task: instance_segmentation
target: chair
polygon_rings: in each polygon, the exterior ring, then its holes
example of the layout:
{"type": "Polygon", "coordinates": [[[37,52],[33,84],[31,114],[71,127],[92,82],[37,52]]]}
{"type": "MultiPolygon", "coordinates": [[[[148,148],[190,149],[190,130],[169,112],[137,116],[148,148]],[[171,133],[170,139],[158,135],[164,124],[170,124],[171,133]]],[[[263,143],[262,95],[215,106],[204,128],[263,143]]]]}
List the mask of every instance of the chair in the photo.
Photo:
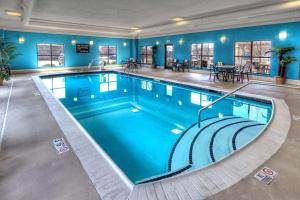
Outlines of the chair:
{"type": "Polygon", "coordinates": [[[172,61],[171,70],[174,71],[178,71],[178,69],[179,65],[177,64],[179,64],[177,59],[173,59],[172,61]]]}
{"type": "Polygon", "coordinates": [[[189,73],[190,69],[189,61],[186,59],[185,58],[182,64],[182,67],[183,73],[185,69],[187,69],[189,73]]]}
{"type": "Polygon", "coordinates": [[[241,81],[241,73],[243,72],[244,66],[235,66],[235,68],[232,74],[232,80],[233,84],[236,76],[237,80],[237,81],[241,81]]]}
{"type": "Polygon", "coordinates": [[[241,80],[242,84],[245,77],[246,74],[247,77],[248,82],[249,80],[249,75],[252,67],[252,63],[248,62],[244,65],[244,66],[241,72],[241,80]]]}
{"type": "Polygon", "coordinates": [[[211,80],[211,76],[213,75],[214,77],[213,81],[215,81],[216,76],[218,80],[219,78],[219,73],[218,69],[215,64],[210,64],[209,67],[210,71],[210,75],[209,80],[211,80]]]}

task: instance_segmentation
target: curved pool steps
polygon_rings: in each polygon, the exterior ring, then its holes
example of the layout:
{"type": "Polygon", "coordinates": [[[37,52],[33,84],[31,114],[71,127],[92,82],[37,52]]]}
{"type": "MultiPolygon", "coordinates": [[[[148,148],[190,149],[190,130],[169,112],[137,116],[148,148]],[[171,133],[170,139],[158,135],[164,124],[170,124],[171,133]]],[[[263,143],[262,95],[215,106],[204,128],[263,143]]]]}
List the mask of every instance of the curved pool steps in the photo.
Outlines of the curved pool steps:
{"type": "Polygon", "coordinates": [[[193,169],[200,168],[204,167],[212,163],[211,160],[209,150],[209,144],[213,135],[217,130],[221,129],[225,129],[230,130],[229,127],[234,125],[235,124],[244,123],[242,122],[248,121],[247,119],[239,117],[233,117],[226,120],[221,120],[217,123],[211,126],[209,126],[199,130],[196,137],[193,139],[193,143],[191,144],[189,153],[190,159],[190,163],[192,163],[193,169]],[[203,155],[200,157],[196,155],[198,155],[203,155]]]}
{"type": "Polygon", "coordinates": [[[229,116],[227,117],[223,117],[221,120],[219,117],[215,117],[207,119],[202,121],[202,127],[200,128],[199,129],[197,123],[193,124],[191,128],[190,126],[185,132],[183,132],[174,145],[170,154],[170,156],[168,166],[169,171],[175,171],[189,164],[191,164],[190,149],[191,144],[192,145],[193,141],[201,131],[209,127],[227,120],[238,118],[238,117],[233,116],[229,116]]]}
{"type": "Polygon", "coordinates": [[[256,134],[260,134],[259,133],[263,128],[266,125],[264,124],[253,124],[251,125],[245,126],[237,130],[234,134],[232,138],[231,145],[232,143],[232,150],[235,151],[237,151],[235,150],[242,148],[240,147],[244,145],[239,145],[239,148],[237,148],[236,142],[237,138],[237,136],[241,133],[247,133],[247,130],[249,135],[249,131],[250,131],[254,128],[255,128],[254,130],[256,134]],[[254,127],[258,127],[256,126],[261,126],[260,129],[260,131],[257,131],[257,128],[254,127]]]}
{"type": "Polygon", "coordinates": [[[225,157],[232,152],[231,148],[232,150],[231,144],[232,146],[231,138],[234,137],[235,133],[245,132],[244,131],[246,128],[253,127],[251,130],[249,139],[251,142],[251,139],[256,137],[258,135],[265,124],[258,123],[254,121],[248,120],[243,120],[245,121],[240,121],[235,123],[229,124],[222,127],[215,131],[212,136],[209,144],[209,148],[210,158],[212,162],[215,162],[225,157]],[[257,127],[257,126],[262,126],[258,128],[257,127]]]}

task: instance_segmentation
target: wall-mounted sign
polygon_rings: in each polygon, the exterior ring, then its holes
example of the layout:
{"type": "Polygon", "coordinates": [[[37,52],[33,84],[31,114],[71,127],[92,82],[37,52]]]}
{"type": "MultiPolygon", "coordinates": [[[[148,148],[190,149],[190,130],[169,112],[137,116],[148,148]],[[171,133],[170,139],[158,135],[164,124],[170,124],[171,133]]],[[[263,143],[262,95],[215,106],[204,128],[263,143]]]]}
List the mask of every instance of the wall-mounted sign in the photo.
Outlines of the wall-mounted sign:
{"type": "Polygon", "coordinates": [[[89,49],[90,45],[88,44],[76,44],[76,53],[89,53],[89,49]]]}

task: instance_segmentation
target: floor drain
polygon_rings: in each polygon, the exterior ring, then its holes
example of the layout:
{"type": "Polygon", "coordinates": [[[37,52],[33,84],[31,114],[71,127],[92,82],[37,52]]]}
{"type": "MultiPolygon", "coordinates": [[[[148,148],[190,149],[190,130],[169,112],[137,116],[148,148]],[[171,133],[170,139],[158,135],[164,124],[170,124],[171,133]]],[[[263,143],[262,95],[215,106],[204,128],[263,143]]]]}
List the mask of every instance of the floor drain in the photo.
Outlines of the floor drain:
{"type": "Polygon", "coordinates": [[[294,115],[292,117],[294,121],[299,121],[300,120],[300,116],[294,115]]]}

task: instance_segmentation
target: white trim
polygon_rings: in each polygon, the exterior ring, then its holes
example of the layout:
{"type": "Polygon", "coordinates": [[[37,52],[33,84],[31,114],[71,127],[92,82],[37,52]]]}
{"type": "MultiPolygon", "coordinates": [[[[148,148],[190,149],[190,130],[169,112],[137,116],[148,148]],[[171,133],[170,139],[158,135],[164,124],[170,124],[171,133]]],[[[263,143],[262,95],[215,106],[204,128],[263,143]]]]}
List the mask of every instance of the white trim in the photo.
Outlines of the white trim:
{"type": "Polygon", "coordinates": [[[8,97],[6,108],[3,121],[2,127],[0,135],[0,153],[2,149],[2,143],[4,135],[4,131],[6,126],[6,124],[8,112],[9,107],[10,103],[11,96],[14,82],[13,77],[11,79],[11,84],[8,97]]]}

